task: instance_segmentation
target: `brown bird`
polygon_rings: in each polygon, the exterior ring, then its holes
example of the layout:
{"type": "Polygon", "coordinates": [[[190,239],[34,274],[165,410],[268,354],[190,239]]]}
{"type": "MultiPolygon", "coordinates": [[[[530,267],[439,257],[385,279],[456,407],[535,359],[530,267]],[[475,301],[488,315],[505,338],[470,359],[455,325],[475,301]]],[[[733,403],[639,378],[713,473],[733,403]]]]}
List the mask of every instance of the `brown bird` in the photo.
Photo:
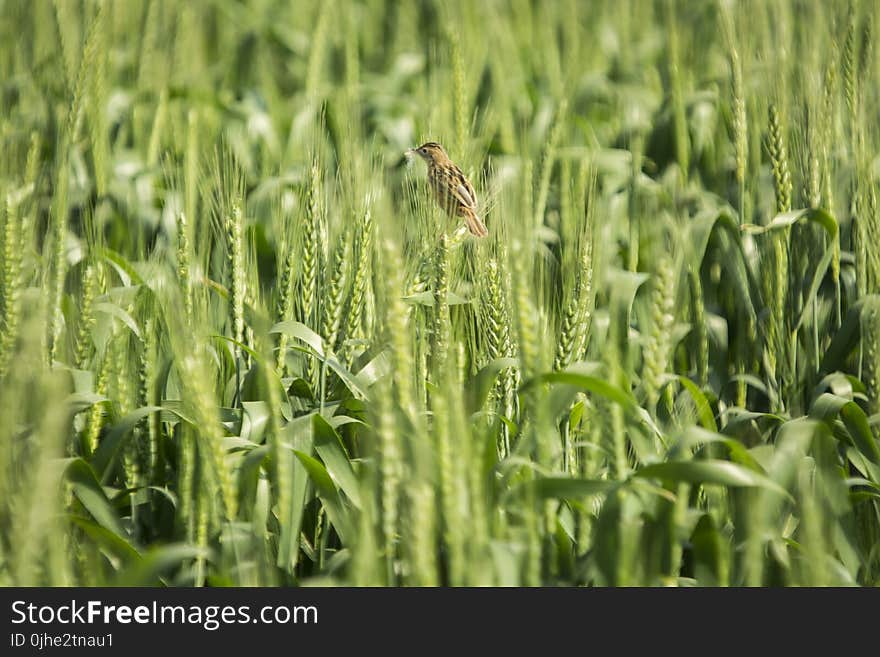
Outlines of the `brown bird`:
{"type": "Polygon", "coordinates": [[[435,142],[428,142],[415,149],[411,149],[406,153],[418,155],[425,161],[428,167],[428,182],[435,198],[441,207],[450,215],[463,217],[470,233],[478,237],[486,237],[488,230],[477,214],[477,200],[473,187],[457,165],[453,163],[442,146],[435,142]]]}

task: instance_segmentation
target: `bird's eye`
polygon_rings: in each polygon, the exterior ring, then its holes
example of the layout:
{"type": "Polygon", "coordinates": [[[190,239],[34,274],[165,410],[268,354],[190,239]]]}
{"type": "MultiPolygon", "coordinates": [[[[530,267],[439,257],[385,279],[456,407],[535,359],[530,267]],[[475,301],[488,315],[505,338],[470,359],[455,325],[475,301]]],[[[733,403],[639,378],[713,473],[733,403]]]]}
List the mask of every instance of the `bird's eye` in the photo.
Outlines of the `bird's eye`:
{"type": "Polygon", "coordinates": [[[425,154],[427,154],[427,149],[423,148],[421,148],[420,150],[419,148],[420,153],[425,154]]]}

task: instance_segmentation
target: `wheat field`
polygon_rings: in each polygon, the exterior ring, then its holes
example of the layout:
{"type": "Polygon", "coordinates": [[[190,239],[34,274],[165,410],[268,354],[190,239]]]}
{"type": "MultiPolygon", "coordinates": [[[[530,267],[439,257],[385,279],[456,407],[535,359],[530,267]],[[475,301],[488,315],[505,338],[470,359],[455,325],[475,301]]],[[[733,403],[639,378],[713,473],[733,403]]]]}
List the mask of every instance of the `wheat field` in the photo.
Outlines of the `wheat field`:
{"type": "Polygon", "coordinates": [[[0,581],[1,585],[334,586],[875,586],[880,584],[880,243],[877,6],[874,1],[702,0],[501,1],[275,0],[10,0],[0,3],[0,581]],[[407,162],[403,152],[427,140],[441,142],[475,185],[490,236],[473,239],[431,202],[422,164],[407,162]]]}

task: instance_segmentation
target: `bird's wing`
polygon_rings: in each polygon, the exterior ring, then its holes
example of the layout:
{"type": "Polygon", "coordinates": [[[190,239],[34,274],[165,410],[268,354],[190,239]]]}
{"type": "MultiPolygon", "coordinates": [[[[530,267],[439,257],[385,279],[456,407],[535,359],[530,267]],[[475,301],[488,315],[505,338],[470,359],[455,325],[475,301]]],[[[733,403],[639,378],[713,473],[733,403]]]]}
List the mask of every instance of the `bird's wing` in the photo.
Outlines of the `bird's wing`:
{"type": "Polygon", "coordinates": [[[456,184],[453,190],[455,197],[466,207],[472,210],[476,210],[477,204],[476,194],[472,186],[460,170],[456,170],[455,181],[456,184]]]}

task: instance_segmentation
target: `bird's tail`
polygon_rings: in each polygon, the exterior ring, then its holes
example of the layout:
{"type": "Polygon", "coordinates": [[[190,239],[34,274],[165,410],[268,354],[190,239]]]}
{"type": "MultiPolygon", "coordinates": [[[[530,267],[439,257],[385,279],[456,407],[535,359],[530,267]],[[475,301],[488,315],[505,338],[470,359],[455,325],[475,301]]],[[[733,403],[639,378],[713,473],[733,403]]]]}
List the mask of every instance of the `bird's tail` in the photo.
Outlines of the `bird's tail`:
{"type": "Polygon", "coordinates": [[[466,225],[471,234],[477,237],[484,237],[488,235],[488,229],[476,213],[469,209],[465,208],[463,213],[466,225]]]}

